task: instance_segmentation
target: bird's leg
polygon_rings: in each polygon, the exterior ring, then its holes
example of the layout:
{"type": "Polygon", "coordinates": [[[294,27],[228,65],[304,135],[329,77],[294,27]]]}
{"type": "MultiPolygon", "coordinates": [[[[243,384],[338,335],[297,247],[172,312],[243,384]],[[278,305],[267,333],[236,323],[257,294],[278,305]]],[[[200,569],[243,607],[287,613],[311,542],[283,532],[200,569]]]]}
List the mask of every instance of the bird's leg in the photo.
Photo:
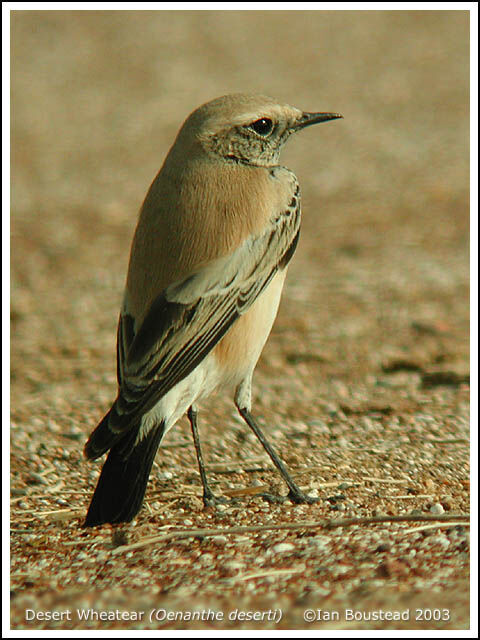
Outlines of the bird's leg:
{"type": "Polygon", "coordinates": [[[303,503],[312,503],[317,502],[317,499],[304,494],[291,477],[286,467],[268,441],[253,417],[249,409],[237,405],[240,414],[245,421],[255,434],[270,457],[272,461],[282,475],[289,488],[288,498],[293,502],[298,504],[303,503]]]}
{"type": "Polygon", "coordinates": [[[197,425],[197,411],[193,405],[189,409],[187,414],[190,422],[196,453],[200,475],[203,487],[203,503],[206,508],[214,505],[219,502],[223,502],[223,498],[216,498],[212,492],[208,484],[206,472],[202,454],[199,435],[197,425]]]}

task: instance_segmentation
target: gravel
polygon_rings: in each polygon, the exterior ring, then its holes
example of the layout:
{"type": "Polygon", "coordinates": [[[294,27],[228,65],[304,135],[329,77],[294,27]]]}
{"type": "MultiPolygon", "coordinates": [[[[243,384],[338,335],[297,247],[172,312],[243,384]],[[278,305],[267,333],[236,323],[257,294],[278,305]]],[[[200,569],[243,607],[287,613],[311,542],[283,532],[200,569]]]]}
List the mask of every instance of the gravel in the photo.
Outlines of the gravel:
{"type": "Polygon", "coordinates": [[[12,13],[11,524],[11,628],[17,630],[293,630],[456,630],[469,628],[469,354],[468,14],[464,11],[284,12],[173,11],[17,11],[12,13]],[[200,408],[200,430],[214,492],[233,501],[205,511],[188,423],[181,419],[157,455],[143,508],[132,526],[86,530],[81,526],[101,465],[83,460],[82,443],[115,397],[115,331],[136,211],[184,116],[201,102],[227,92],[247,89],[271,94],[305,109],[340,111],[346,119],[302,133],[281,160],[296,172],[302,185],[304,220],[299,247],[292,261],[278,317],[254,376],[254,413],[304,491],[320,498],[314,505],[264,502],[261,492],[286,496],[286,488],[228,398],[213,398],[200,408]],[[336,518],[382,515],[459,516],[458,522],[387,522],[346,527],[231,533],[235,527],[294,524],[336,518]],[[147,538],[198,529],[215,529],[214,535],[191,535],[121,550],[147,538]],[[368,619],[367,612],[409,612],[409,619],[368,619]],[[208,611],[223,613],[223,619],[198,617],[208,611]],[[307,609],[325,614],[308,622],[307,609]]]}

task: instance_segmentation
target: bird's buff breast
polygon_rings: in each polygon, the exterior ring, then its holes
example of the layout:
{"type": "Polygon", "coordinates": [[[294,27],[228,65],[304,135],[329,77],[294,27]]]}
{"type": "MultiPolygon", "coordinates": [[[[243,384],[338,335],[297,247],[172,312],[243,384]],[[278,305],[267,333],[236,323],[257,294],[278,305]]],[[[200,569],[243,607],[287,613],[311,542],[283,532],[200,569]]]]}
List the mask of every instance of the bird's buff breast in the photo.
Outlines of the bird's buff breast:
{"type": "Polygon", "coordinates": [[[216,346],[210,355],[214,359],[218,373],[218,381],[217,388],[237,386],[253,371],[273,325],[278,310],[287,268],[277,273],[267,288],[259,297],[248,311],[238,319],[229,331],[216,346]]]}

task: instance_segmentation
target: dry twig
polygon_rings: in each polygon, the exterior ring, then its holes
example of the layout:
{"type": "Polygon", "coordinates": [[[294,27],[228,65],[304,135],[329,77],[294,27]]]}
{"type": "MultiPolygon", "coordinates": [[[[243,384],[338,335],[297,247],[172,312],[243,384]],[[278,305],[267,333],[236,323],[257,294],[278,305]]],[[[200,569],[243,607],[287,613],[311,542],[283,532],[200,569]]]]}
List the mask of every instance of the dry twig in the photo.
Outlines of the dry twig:
{"type": "MultiPolygon", "coordinates": [[[[436,528],[449,528],[453,525],[446,523],[439,523],[433,524],[426,525],[419,527],[415,527],[408,529],[402,531],[401,533],[409,534],[410,533],[420,532],[431,529],[436,528]]],[[[469,527],[470,523],[466,521],[458,521],[460,522],[455,522],[455,526],[464,526],[469,527]]]]}

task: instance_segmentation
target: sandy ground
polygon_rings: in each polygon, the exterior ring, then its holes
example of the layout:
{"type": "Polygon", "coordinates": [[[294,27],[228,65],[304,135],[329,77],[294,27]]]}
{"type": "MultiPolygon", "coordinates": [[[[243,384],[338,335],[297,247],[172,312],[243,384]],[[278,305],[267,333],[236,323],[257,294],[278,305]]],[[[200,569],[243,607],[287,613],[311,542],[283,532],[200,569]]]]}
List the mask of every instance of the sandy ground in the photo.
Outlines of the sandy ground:
{"type": "Polygon", "coordinates": [[[246,11],[134,12],[17,11],[12,13],[11,469],[12,509],[11,584],[13,629],[468,629],[469,623],[468,513],[469,509],[469,14],[461,11],[397,12],[246,11]],[[216,492],[237,498],[222,509],[204,511],[188,425],[182,420],[158,453],[145,504],[134,527],[113,536],[109,526],[87,531],[79,528],[100,468],[82,459],[82,443],[115,396],[115,333],[130,244],[140,203],[183,119],[201,102],[234,91],[261,92],[308,111],[340,111],[345,119],[307,130],[290,143],[281,160],[299,176],[303,197],[303,232],[290,270],[278,318],[257,369],[254,389],[256,414],[301,485],[321,498],[316,505],[269,504],[256,495],[265,486],[278,494],[286,491],[261,448],[238,418],[230,398],[213,398],[201,408],[201,433],[216,492]],[[458,516],[428,529],[425,522],[356,523],[350,526],[301,528],[308,521],[407,515],[458,516]],[[130,550],[125,546],[174,531],[177,535],[130,550]],[[82,621],[77,612],[92,608],[105,616],[82,621]],[[188,620],[188,613],[204,614],[211,608],[217,619],[188,620]],[[251,532],[234,532],[240,526],[268,527],[251,532]],[[251,621],[236,611],[261,613],[251,621]],[[272,529],[282,524],[298,524],[298,529],[272,529]],[[190,529],[209,529],[206,533],[187,536],[190,529]],[[29,621],[27,608],[41,614],[29,621]]]}

